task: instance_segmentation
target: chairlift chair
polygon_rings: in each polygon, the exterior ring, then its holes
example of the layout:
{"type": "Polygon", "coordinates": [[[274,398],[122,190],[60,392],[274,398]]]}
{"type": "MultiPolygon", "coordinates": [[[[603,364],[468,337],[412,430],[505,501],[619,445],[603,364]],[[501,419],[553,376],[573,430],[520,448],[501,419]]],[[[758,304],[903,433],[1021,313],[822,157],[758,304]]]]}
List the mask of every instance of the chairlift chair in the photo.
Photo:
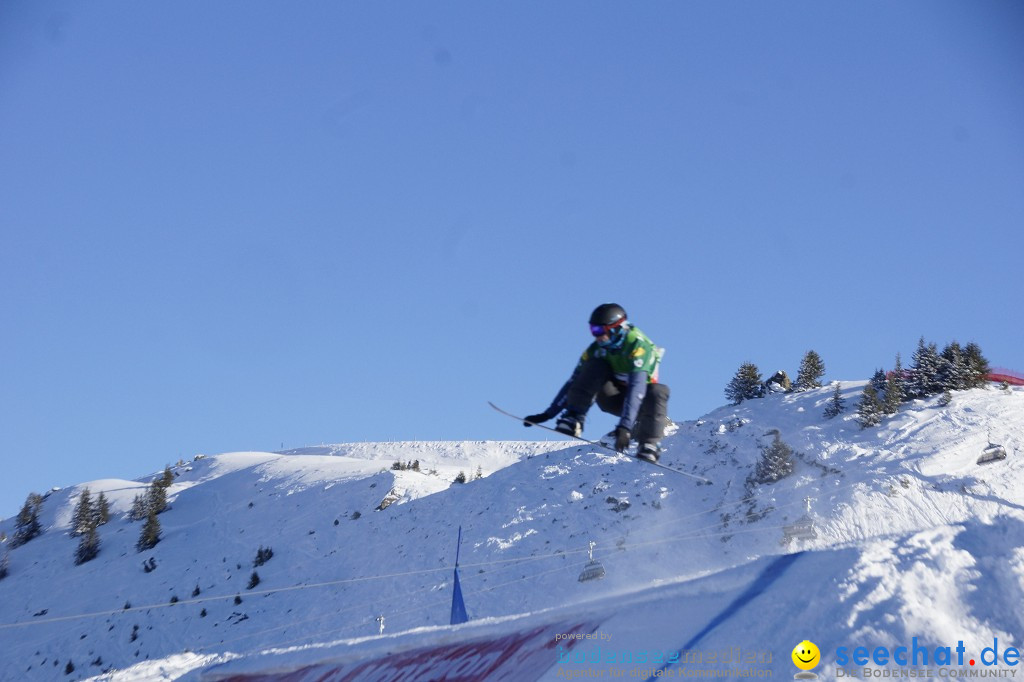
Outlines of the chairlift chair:
{"type": "Polygon", "coordinates": [[[593,550],[597,543],[592,541],[589,544],[589,561],[579,576],[578,581],[583,582],[592,580],[601,579],[605,576],[606,572],[602,564],[593,558],[593,550]]]}
{"type": "Polygon", "coordinates": [[[995,444],[991,442],[991,438],[989,435],[988,445],[983,451],[977,460],[977,464],[988,464],[1006,459],[1007,453],[1005,447],[999,444],[995,444]]]}
{"type": "Polygon", "coordinates": [[[804,498],[806,513],[798,519],[792,524],[788,525],[783,528],[783,536],[782,545],[787,546],[794,540],[809,540],[816,539],[818,536],[813,519],[810,514],[811,498],[804,498]]]}

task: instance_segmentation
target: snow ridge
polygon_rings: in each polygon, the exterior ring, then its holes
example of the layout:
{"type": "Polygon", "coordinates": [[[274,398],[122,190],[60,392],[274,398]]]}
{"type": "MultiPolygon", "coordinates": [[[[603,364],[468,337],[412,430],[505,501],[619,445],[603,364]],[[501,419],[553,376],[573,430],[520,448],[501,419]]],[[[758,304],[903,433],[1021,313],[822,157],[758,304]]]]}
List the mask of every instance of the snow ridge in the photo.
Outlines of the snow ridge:
{"type": "MultiPolygon", "coordinates": [[[[43,535],[9,552],[9,575],[0,581],[0,635],[6,655],[0,663],[0,679],[194,679],[210,665],[300,659],[325,652],[355,660],[407,636],[419,643],[446,639],[457,528],[463,526],[462,586],[472,625],[497,629],[553,612],[588,614],[621,647],[728,649],[737,645],[776,652],[766,668],[792,675],[788,653],[801,639],[816,638],[823,651],[823,674],[835,674],[825,646],[897,645],[915,637],[937,644],[962,640],[979,651],[993,640],[1024,645],[1024,575],[1024,469],[1019,452],[1024,426],[1024,387],[957,392],[950,406],[917,400],[875,429],[860,430],[850,410],[830,421],[822,416],[833,387],[743,402],[682,424],[665,442],[665,462],[714,481],[705,485],[592,448],[563,442],[354,443],[272,453],[231,453],[206,457],[175,468],[160,544],[146,553],[135,550],[140,525],[124,519],[133,499],[149,482],[101,479],[50,493],[42,506],[43,535]],[[79,567],[72,563],[76,540],[68,536],[73,506],[85,486],[111,500],[112,521],[101,529],[101,554],[79,567]],[[795,450],[794,472],[773,484],[752,481],[759,457],[776,436],[795,450]],[[591,540],[607,574],[603,580],[580,583],[591,540]],[[992,439],[1007,447],[1008,459],[980,467],[975,461],[992,439]],[[253,566],[259,547],[274,549],[270,561],[253,566]],[[420,471],[392,469],[394,462],[419,461],[420,471]],[[378,634],[380,615],[385,617],[384,641],[378,634]],[[460,471],[468,483],[452,483],[460,471]]],[[[846,405],[853,405],[865,382],[843,382],[846,405]]],[[[558,679],[556,659],[545,679],[558,679]]],[[[0,525],[12,537],[13,518],[0,525]]]]}

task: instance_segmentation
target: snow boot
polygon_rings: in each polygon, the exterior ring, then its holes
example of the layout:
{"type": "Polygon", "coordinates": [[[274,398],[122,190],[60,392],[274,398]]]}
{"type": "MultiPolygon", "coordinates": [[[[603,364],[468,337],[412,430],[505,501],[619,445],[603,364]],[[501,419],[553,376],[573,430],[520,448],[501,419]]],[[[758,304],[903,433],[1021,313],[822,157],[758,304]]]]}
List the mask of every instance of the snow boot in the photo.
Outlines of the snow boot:
{"type": "Polygon", "coordinates": [[[557,419],[555,430],[561,433],[577,438],[581,437],[583,430],[583,416],[575,412],[567,410],[557,419]]]}
{"type": "Polygon", "coordinates": [[[647,443],[643,443],[639,448],[636,454],[637,458],[646,460],[652,463],[657,463],[660,456],[661,449],[657,444],[647,443]]]}

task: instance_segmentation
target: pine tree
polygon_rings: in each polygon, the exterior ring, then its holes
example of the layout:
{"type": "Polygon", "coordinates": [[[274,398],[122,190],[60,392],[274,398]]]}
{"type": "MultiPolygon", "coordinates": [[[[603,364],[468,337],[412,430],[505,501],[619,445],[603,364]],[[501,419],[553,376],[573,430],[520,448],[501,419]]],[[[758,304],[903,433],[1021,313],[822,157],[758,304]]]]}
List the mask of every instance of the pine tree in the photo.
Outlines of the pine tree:
{"type": "Polygon", "coordinates": [[[161,476],[157,481],[161,487],[165,489],[170,487],[174,481],[174,475],[169,466],[166,466],[161,476]]]}
{"type": "Polygon", "coordinates": [[[824,415],[826,418],[831,419],[837,416],[845,410],[845,399],[842,397],[840,384],[836,382],[833,394],[828,403],[825,410],[824,415]]]}
{"type": "Polygon", "coordinates": [[[81,537],[80,541],[75,553],[75,564],[79,565],[93,559],[98,555],[100,546],[100,539],[97,529],[103,517],[110,518],[105,496],[101,493],[96,503],[92,502],[90,490],[86,487],[82,492],[73,514],[72,535],[81,537]]]}
{"type": "Polygon", "coordinates": [[[913,356],[913,363],[910,369],[910,375],[907,385],[907,395],[912,398],[923,398],[940,393],[943,389],[939,380],[940,362],[940,357],[935,343],[927,344],[922,336],[919,341],[918,347],[913,356]]]}
{"type": "Polygon", "coordinates": [[[755,482],[760,483],[772,483],[782,479],[792,473],[794,469],[793,449],[781,440],[779,433],[775,431],[773,443],[767,447],[762,447],[762,454],[755,471],[755,482]]]}
{"type": "Polygon", "coordinates": [[[990,371],[988,360],[983,355],[980,347],[977,343],[971,342],[964,349],[964,357],[967,368],[968,382],[968,388],[980,388],[986,385],[990,371]]]}
{"type": "Polygon", "coordinates": [[[887,378],[884,369],[879,368],[875,370],[870,381],[875,390],[880,394],[884,392],[887,378]]]}
{"type": "Polygon", "coordinates": [[[87,486],[82,491],[73,513],[71,535],[76,537],[86,533],[90,527],[94,526],[95,509],[91,499],[91,494],[87,486]]]}
{"type": "Polygon", "coordinates": [[[150,485],[147,491],[145,502],[147,513],[152,512],[152,513],[159,514],[166,510],[167,506],[167,495],[166,488],[159,480],[155,480],[150,485]]]}
{"type": "Polygon", "coordinates": [[[42,496],[35,493],[30,493],[16,518],[15,534],[12,538],[12,546],[17,547],[28,542],[41,534],[42,530],[38,516],[43,500],[42,496]]]}
{"type": "Polygon", "coordinates": [[[954,341],[944,348],[940,356],[939,382],[944,391],[963,390],[969,388],[969,370],[963,350],[958,342],[954,341]]]}
{"type": "Polygon", "coordinates": [[[754,363],[745,362],[740,367],[725,389],[725,397],[737,406],[744,400],[759,398],[763,396],[761,373],[754,363]]]}
{"type": "Polygon", "coordinates": [[[146,506],[146,499],[142,494],[138,494],[134,497],[131,509],[129,513],[129,520],[136,521],[145,519],[147,515],[146,506]]]}
{"type": "Polygon", "coordinates": [[[884,413],[888,415],[896,414],[905,397],[905,384],[903,376],[903,371],[900,354],[897,353],[894,368],[888,375],[886,380],[884,398],[882,405],[884,413]]]}
{"type": "Polygon", "coordinates": [[[156,546],[160,540],[161,528],[156,512],[153,508],[149,508],[146,521],[141,530],[140,536],[137,543],[137,549],[140,553],[156,546]]]}
{"type": "Polygon", "coordinates": [[[81,534],[81,538],[75,554],[75,564],[79,565],[93,559],[98,555],[100,546],[100,540],[96,525],[91,517],[81,534]]]}
{"type": "Polygon", "coordinates": [[[109,503],[103,491],[101,491],[97,499],[95,507],[95,518],[97,527],[107,524],[109,522],[110,514],[110,510],[109,503]]]}
{"type": "Polygon", "coordinates": [[[9,550],[4,548],[3,552],[0,556],[0,580],[4,579],[9,573],[9,550]]]}
{"type": "Polygon", "coordinates": [[[883,407],[874,386],[869,382],[865,387],[857,409],[857,421],[863,429],[880,423],[883,415],[883,407]]]}
{"type": "Polygon", "coordinates": [[[802,360],[798,372],[796,383],[797,390],[807,390],[822,387],[821,380],[825,373],[825,367],[820,355],[813,350],[808,350],[802,360]]]}

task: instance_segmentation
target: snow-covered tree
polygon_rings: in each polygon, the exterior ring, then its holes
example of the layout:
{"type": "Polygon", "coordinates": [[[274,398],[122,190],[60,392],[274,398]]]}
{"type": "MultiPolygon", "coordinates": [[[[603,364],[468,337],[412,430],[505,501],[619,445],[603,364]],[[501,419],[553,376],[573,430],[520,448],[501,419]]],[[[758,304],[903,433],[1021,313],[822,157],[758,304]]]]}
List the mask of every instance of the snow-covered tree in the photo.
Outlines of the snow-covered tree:
{"type": "Polygon", "coordinates": [[[94,511],[95,515],[96,525],[101,526],[109,523],[110,511],[109,503],[103,491],[101,491],[97,498],[94,511]]]}
{"type": "Polygon", "coordinates": [[[985,387],[990,369],[988,361],[984,356],[979,345],[974,342],[970,342],[964,349],[964,358],[967,366],[968,382],[968,388],[978,388],[985,387]]]}
{"type": "Polygon", "coordinates": [[[754,363],[744,362],[737,371],[725,390],[725,396],[732,404],[737,405],[745,400],[763,397],[762,379],[760,371],[754,363]]]}
{"type": "Polygon", "coordinates": [[[160,523],[155,510],[151,508],[147,512],[146,521],[141,530],[136,549],[140,552],[150,549],[156,546],[160,540],[161,528],[160,523]]]}
{"type": "Polygon", "coordinates": [[[779,433],[775,430],[773,442],[768,447],[762,447],[762,453],[755,470],[754,479],[756,483],[772,483],[782,479],[792,473],[794,469],[794,460],[792,448],[781,440],[779,433]]]}
{"type": "Polygon", "coordinates": [[[9,550],[5,547],[0,555],[0,580],[4,579],[9,573],[9,550]]]}
{"type": "MultiPolygon", "coordinates": [[[[92,501],[90,490],[86,487],[82,491],[73,513],[72,524],[72,535],[81,537],[75,553],[75,564],[79,565],[96,557],[99,553],[100,541],[97,529],[100,524],[101,512],[99,504],[92,501]]],[[[100,494],[105,506],[106,502],[105,497],[100,494]]]]}
{"type": "Polygon", "coordinates": [[[796,381],[796,386],[797,390],[806,390],[821,387],[821,379],[825,373],[825,366],[819,354],[813,350],[809,350],[804,356],[800,364],[796,381]]]}
{"type": "Polygon", "coordinates": [[[969,370],[963,350],[958,342],[954,341],[944,348],[940,356],[939,375],[939,381],[944,391],[963,390],[969,388],[969,370]]]}
{"type": "Polygon", "coordinates": [[[169,488],[173,484],[174,480],[174,475],[169,466],[166,466],[161,476],[157,481],[163,489],[169,488]]]}
{"type": "Polygon", "coordinates": [[[880,423],[883,416],[883,407],[877,392],[872,383],[866,384],[857,408],[857,421],[863,429],[880,423]]]}
{"type": "Polygon", "coordinates": [[[876,392],[880,395],[885,391],[887,378],[886,371],[880,368],[875,370],[870,381],[876,392]]]}
{"type": "Polygon", "coordinates": [[[163,485],[161,480],[153,480],[148,489],[145,501],[147,514],[151,511],[156,514],[162,513],[167,507],[167,488],[163,485]]]}
{"type": "Polygon", "coordinates": [[[16,547],[25,544],[41,534],[42,530],[38,516],[43,500],[42,496],[35,493],[30,493],[16,518],[15,534],[12,538],[12,546],[16,547]]]}
{"type": "Polygon", "coordinates": [[[135,521],[145,519],[147,515],[146,504],[146,497],[141,494],[137,494],[134,498],[128,516],[130,520],[135,521]]]}
{"type": "Polygon", "coordinates": [[[73,536],[79,536],[87,532],[89,528],[95,526],[95,511],[91,496],[90,490],[86,486],[80,494],[79,499],[73,512],[71,534],[73,536]]]}
{"type": "Polygon", "coordinates": [[[887,376],[885,385],[884,398],[882,402],[883,412],[888,415],[895,414],[898,410],[905,397],[905,388],[904,371],[902,367],[900,354],[897,353],[893,370],[887,376]]]}
{"type": "Polygon", "coordinates": [[[845,405],[845,399],[842,397],[840,384],[836,381],[833,394],[829,400],[823,415],[829,419],[834,418],[844,411],[845,405]]]}
{"type": "Polygon", "coordinates": [[[909,379],[907,383],[907,393],[910,398],[923,398],[940,393],[943,389],[939,378],[940,366],[940,356],[934,343],[928,344],[921,336],[917,349],[913,355],[913,362],[909,372],[909,379]]]}
{"type": "Polygon", "coordinates": [[[75,564],[79,565],[93,559],[98,555],[100,546],[100,540],[97,528],[94,522],[90,520],[87,526],[81,534],[80,541],[75,553],[75,564]]]}

